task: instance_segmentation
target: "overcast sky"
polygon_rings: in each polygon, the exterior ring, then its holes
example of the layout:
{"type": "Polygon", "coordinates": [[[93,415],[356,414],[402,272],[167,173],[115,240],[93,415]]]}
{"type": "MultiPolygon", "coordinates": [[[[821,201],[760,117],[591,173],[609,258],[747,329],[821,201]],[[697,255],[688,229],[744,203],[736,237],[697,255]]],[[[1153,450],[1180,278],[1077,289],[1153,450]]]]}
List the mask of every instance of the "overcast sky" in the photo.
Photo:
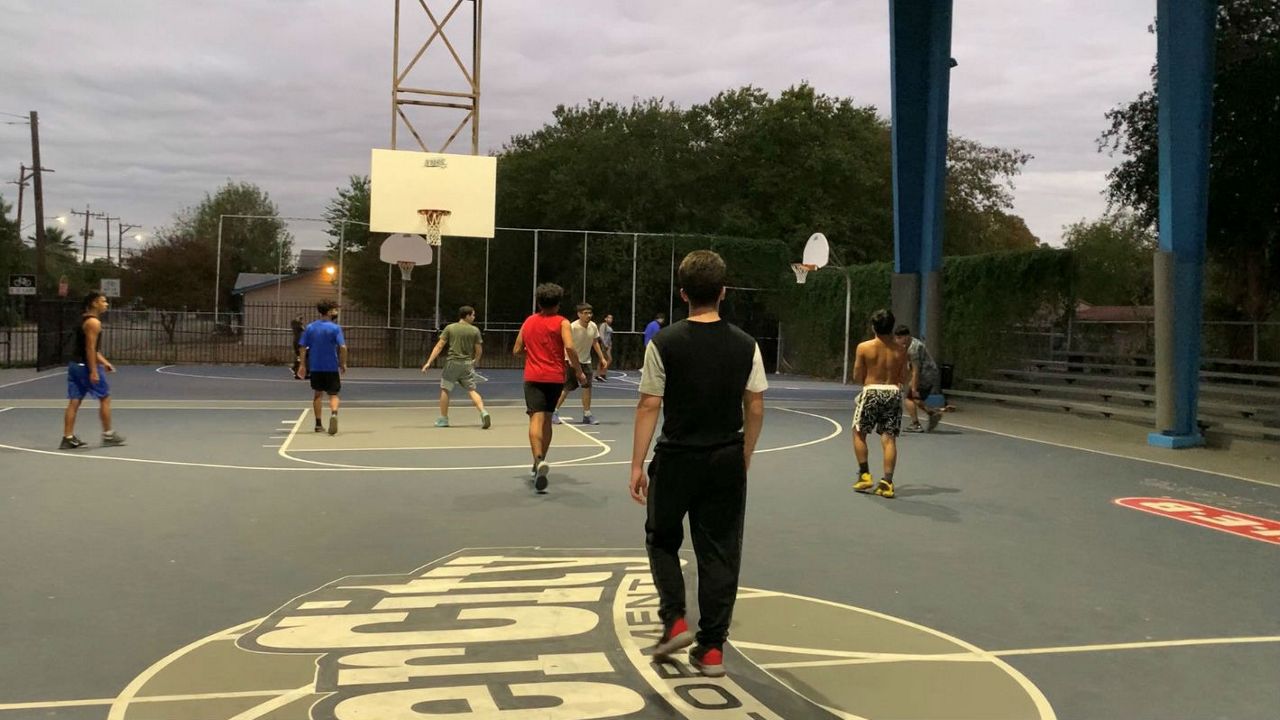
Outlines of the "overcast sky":
{"type": "MultiPolygon", "coordinates": [[[[152,231],[229,179],[255,182],[269,192],[284,215],[315,217],[349,175],[367,173],[370,147],[389,147],[393,0],[224,0],[212,4],[165,0],[0,0],[0,113],[40,112],[43,165],[56,171],[47,177],[45,206],[48,217],[89,205],[152,231]]],[[[497,150],[511,136],[544,126],[557,103],[573,104],[597,97],[622,103],[658,95],[686,107],[725,89],[752,84],[772,93],[806,79],[822,92],[889,110],[888,0],[487,0],[483,25],[481,151],[497,150]]],[[[951,132],[1035,155],[1017,181],[1015,210],[1041,239],[1057,244],[1063,224],[1103,212],[1104,174],[1116,161],[1095,149],[1106,110],[1146,89],[1156,44],[1147,29],[1155,14],[1155,0],[956,0],[950,122],[951,132]]],[[[462,88],[461,75],[437,42],[410,78],[419,87],[462,88]]],[[[28,127],[0,124],[0,177],[15,180],[19,163],[31,163],[28,127]]],[[[425,39],[429,26],[416,1],[404,0],[403,53],[411,53],[425,39]]],[[[462,116],[435,111],[413,116],[434,151],[462,116]]],[[[470,2],[446,28],[465,58],[469,52],[470,2]]],[[[312,223],[292,223],[290,228],[302,247],[322,247],[325,238],[312,223]]],[[[454,0],[428,0],[440,18],[454,0]]],[[[449,151],[468,152],[464,136],[449,151]]],[[[0,184],[11,202],[17,187],[0,184]]]]}

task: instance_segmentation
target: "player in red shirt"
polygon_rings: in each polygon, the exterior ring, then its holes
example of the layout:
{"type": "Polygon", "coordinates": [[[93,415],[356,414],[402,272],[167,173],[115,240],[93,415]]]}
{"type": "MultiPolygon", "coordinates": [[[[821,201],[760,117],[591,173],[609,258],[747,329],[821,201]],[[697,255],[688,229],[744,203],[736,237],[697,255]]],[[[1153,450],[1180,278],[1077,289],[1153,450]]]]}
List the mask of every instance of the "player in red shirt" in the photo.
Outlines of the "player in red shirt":
{"type": "Polygon", "coordinates": [[[564,290],[554,283],[545,283],[538,286],[535,293],[539,312],[528,317],[524,322],[513,346],[513,354],[525,353],[524,389],[529,425],[529,438],[533,459],[532,476],[536,492],[545,493],[548,483],[549,465],[546,460],[552,437],[552,416],[565,381],[566,361],[575,373],[579,382],[585,384],[586,376],[574,347],[569,320],[558,313],[564,290]]]}

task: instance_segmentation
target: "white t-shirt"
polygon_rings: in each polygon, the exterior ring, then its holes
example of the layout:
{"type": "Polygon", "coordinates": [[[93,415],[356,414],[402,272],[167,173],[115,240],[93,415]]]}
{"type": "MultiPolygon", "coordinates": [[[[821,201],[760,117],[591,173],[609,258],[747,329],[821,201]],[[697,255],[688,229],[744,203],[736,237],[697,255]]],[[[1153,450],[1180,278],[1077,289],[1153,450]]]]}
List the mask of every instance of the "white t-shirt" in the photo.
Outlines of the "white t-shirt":
{"type": "Polygon", "coordinates": [[[592,362],[592,345],[600,336],[597,324],[593,321],[589,321],[587,326],[583,327],[580,321],[575,321],[570,324],[573,343],[578,355],[579,363],[588,364],[592,362]]]}

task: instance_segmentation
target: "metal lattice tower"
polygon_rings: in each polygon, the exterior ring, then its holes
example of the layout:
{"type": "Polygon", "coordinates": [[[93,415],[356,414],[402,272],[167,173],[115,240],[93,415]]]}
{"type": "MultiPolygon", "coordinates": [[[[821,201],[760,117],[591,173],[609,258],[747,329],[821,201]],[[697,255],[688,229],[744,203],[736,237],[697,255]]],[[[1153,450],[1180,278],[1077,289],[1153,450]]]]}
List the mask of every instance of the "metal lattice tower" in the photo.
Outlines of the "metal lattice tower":
{"type": "Polygon", "coordinates": [[[392,86],[391,147],[397,149],[398,131],[402,122],[423,151],[444,152],[469,123],[471,131],[471,154],[479,154],[480,70],[482,0],[454,0],[447,13],[439,19],[426,0],[417,1],[430,24],[431,30],[425,41],[402,68],[401,45],[401,0],[395,0],[395,15],[392,86]],[[420,108],[434,108],[440,110],[429,114],[434,118],[448,112],[465,111],[465,115],[442,145],[430,149],[411,119],[411,114],[421,120],[427,113],[413,111],[420,108]],[[469,3],[471,7],[471,62],[468,68],[444,29],[458,14],[463,5],[469,3]],[[445,78],[434,71],[419,66],[419,61],[429,54],[442,57],[445,52],[449,54],[468,90],[430,89],[440,87],[445,78]],[[414,87],[413,77],[421,77],[428,87],[414,87]]]}

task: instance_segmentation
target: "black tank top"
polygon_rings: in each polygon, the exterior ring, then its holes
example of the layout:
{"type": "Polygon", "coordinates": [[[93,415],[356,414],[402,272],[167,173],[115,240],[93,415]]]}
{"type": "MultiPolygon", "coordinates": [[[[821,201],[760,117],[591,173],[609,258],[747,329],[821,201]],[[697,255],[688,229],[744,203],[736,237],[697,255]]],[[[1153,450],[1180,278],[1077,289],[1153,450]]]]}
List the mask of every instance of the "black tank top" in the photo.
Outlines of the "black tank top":
{"type": "MultiPolygon", "coordinates": [[[[86,314],[81,316],[81,320],[75,331],[74,360],[79,363],[87,363],[88,354],[87,351],[87,339],[84,327],[87,320],[93,316],[86,314]]],[[[97,340],[97,347],[99,352],[103,346],[103,330],[100,328],[97,340]]]]}

